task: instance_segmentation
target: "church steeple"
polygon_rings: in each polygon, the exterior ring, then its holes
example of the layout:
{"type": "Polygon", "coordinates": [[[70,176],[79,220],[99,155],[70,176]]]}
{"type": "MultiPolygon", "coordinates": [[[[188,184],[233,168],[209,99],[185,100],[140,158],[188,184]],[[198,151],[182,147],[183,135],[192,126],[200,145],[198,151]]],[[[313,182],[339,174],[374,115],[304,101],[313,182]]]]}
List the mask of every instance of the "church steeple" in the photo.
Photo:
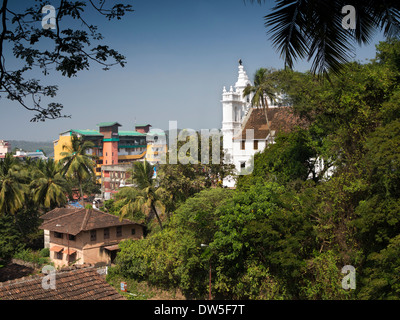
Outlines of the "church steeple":
{"type": "Polygon", "coordinates": [[[238,79],[236,83],[235,84],[236,92],[242,94],[242,93],[244,89],[247,85],[251,85],[251,83],[249,79],[242,63],[242,61],[243,60],[239,59],[238,74],[238,79]]]}

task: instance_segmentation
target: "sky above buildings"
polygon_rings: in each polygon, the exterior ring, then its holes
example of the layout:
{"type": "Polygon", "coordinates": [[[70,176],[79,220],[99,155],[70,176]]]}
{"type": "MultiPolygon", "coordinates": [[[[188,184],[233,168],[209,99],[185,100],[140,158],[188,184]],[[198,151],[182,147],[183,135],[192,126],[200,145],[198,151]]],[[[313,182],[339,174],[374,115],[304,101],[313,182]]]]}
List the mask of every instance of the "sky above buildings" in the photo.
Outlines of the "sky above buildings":
{"type": "MultiPolygon", "coordinates": [[[[124,68],[115,65],[108,72],[93,64],[91,70],[79,72],[77,77],[66,78],[54,72],[46,78],[37,70],[34,75],[44,84],[58,84],[59,90],[53,101],[64,104],[64,112],[72,118],[35,123],[28,122],[34,115],[15,103],[4,99],[0,99],[0,139],[38,141],[49,141],[57,139],[59,133],[72,129],[96,129],[97,122],[116,121],[122,125],[121,130],[133,130],[135,122],[139,124],[150,123],[153,127],[167,130],[169,121],[177,121],[179,128],[206,129],[221,128],[222,111],[220,102],[223,86],[228,88],[237,81],[238,60],[242,59],[247,74],[252,78],[256,69],[263,67],[279,69],[283,67],[283,61],[273,47],[267,35],[263,17],[271,11],[273,0],[262,5],[246,3],[242,0],[138,0],[131,2],[135,11],[119,21],[108,21],[93,11],[88,14],[89,23],[97,25],[104,38],[103,42],[126,56],[127,63],[124,68]]],[[[375,57],[375,44],[384,39],[378,34],[370,45],[356,49],[355,60],[363,62],[375,57]]],[[[297,71],[306,71],[310,65],[305,61],[300,61],[294,66],[297,71]]]]}

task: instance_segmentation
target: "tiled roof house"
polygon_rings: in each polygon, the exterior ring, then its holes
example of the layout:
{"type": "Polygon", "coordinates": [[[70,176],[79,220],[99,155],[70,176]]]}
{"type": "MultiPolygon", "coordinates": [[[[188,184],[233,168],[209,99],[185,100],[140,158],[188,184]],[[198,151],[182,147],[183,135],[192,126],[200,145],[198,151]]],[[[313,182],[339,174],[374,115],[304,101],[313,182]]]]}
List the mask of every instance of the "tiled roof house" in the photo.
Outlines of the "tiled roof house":
{"type": "Polygon", "coordinates": [[[50,248],[50,258],[56,267],[74,263],[78,264],[89,263],[98,263],[100,262],[108,264],[112,263],[118,250],[118,243],[123,240],[128,239],[141,239],[143,236],[144,226],[126,219],[119,220],[119,217],[94,209],[57,208],[41,216],[44,221],[40,227],[44,230],[45,242],[45,247],[50,248]]]}
{"type": "Polygon", "coordinates": [[[67,270],[56,271],[54,280],[49,280],[49,275],[45,274],[36,275],[0,283],[0,300],[126,300],[118,291],[105,281],[104,275],[96,268],[92,266],[80,266],[68,267],[67,270]],[[52,286],[49,285],[50,281],[54,281],[52,286]]]}

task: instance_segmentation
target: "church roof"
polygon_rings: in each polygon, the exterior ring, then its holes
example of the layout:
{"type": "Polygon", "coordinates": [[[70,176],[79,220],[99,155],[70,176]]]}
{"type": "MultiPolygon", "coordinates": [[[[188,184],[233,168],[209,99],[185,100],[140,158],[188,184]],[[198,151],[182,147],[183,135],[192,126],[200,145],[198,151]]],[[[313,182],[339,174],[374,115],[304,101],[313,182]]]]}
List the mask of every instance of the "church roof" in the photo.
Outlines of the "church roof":
{"type": "MultiPolygon", "coordinates": [[[[269,108],[267,113],[270,127],[273,134],[279,132],[290,132],[297,125],[304,126],[304,122],[300,120],[299,116],[294,115],[291,107],[276,107],[272,108],[269,108]]],[[[254,140],[264,140],[268,137],[269,132],[265,115],[263,108],[251,108],[242,125],[241,132],[232,139],[237,140],[242,140],[246,139],[246,129],[254,129],[254,140]]]]}

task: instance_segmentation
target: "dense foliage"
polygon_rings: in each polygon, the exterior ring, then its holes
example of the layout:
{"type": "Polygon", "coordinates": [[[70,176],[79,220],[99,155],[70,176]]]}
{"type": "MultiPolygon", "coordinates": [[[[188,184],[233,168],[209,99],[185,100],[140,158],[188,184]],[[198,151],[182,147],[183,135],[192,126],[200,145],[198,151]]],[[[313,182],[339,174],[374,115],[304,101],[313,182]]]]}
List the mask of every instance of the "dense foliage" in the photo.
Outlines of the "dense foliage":
{"type": "MultiPolygon", "coordinates": [[[[79,175],[81,166],[91,165],[91,158],[87,155],[78,154],[79,163],[72,163],[77,158],[68,153],[64,162],[71,165],[62,167],[63,161],[56,162],[52,159],[44,160],[34,160],[30,158],[23,160],[16,158],[11,154],[7,154],[0,162],[0,261],[7,261],[17,252],[24,248],[31,249],[43,249],[43,231],[38,228],[41,224],[40,215],[57,207],[61,207],[78,195],[98,193],[99,189],[95,182],[93,171],[86,175],[79,175]],[[75,169],[78,174],[74,174],[75,169]]],[[[77,146],[82,146],[83,142],[76,138],[75,141],[77,146]]]]}
{"type": "Polygon", "coordinates": [[[315,79],[312,74],[289,71],[275,71],[276,87],[285,92],[294,112],[305,120],[308,125],[277,136],[274,143],[255,156],[253,173],[239,178],[236,190],[203,187],[201,191],[190,195],[175,208],[166,221],[164,230],[152,231],[144,240],[122,242],[114,271],[128,278],[134,278],[163,288],[179,288],[189,298],[205,298],[208,290],[208,268],[211,263],[213,297],[233,299],[400,299],[399,277],[400,183],[400,41],[388,40],[377,46],[377,58],[366,64],[352,63],[346,65],[346,72],[341,75],[331,75],[329,82],[315,79]],[[344,265],[353,265],[356,270],[356,289],[342,289],[342,270],[344,265]]]}

